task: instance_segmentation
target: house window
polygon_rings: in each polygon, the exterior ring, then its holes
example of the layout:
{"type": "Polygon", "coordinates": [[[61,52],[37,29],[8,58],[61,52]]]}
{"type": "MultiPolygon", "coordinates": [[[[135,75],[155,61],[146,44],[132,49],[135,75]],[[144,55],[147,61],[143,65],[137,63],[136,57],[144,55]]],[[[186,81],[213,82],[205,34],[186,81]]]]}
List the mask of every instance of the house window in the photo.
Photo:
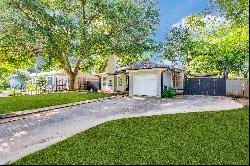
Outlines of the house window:
{"type": "Polygon", "coordinates": [[[53,77],[48,77],[48,85],[52,85],[53,83],[53,77]]]}
{"type": "Polygon", "coordinates": [[[117,82],[118,86],[122,86],[123,82],[123,80],[122,76],[118,76],[117,82]]]}
{"type": "Polygon", "coordinates": [[[109,82],[108,86],[112,86],[112,80],[109,80],[109,82]]]}
{"type": "Polygon", "coordinates": [[[103,77],[103,86],[106,86],[107,82],[106,84],[106,77],[103,77]]]}

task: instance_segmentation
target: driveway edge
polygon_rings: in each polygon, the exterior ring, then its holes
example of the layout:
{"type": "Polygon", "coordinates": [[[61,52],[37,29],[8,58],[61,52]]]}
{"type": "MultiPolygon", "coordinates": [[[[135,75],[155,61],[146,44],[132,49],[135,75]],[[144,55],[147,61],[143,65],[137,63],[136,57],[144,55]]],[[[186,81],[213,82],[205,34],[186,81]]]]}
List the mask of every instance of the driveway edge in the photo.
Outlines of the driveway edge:
{"type": "Polygon", "coordinates": [[[34,109],[20,111],[11,113],[1,114],[0,113],[0,118],[1,120],[9,118],[14,118],[20,116],[27,115],[35,113],[38,113],[50,111],[65,108],[75,106],[84,104],[91,103],[99,101],[102,101],[110,99],[125,97],[127,95],[116,95],[108,97],[107,97],[96,99],[82,101],[71,103],[60,105],[51,106],[42,108],[38,108],[34,109]]]}

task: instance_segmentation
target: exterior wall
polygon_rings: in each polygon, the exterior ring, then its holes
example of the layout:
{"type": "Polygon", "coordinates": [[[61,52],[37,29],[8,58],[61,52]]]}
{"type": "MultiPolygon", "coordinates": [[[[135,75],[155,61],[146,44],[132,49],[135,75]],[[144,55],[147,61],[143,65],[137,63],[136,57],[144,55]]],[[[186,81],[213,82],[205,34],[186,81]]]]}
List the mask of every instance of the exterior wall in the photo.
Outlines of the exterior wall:
{"type": "Polygon", "coordinates": [[[172,74],[170,70],[167,70],[163,72],[163,89],[166,85],[167,88],[172,87],[173,87],[172,74]]]}
{"type": "MultiPolygon", "coordinates": [[[[64,84],[66,83],[66,87],[68,90],[69,86],[69,77],[66,73],[60,72],[52,74],[42,73],[38,73],[38,75],[35,75],[31,76],[31,80],[33,85],[35,85],[36,81],[39,77],[44,77],[48,80],[49,77],[53,77],[52,84],[47,87],[51,89],[53,88],[53,90],[56,90],[56,80],[57,80],[59,84],[64,84]],[[61,82],[63,79],[63,83],[61,82]],[[59,82],[60,80],[60,83],[59,82]]],[[[84,73],[79,73],[76,78],[75,85],[75,89],[78,89],[78,79],[82,80],[84,77],[84,80],[98,80],[98,77],[92,75],[87,73],[86,74],[84,73]]]]}
{"type": "Polygon", "coordinates": [[[161,97],[161,72],[164,70],[162,69],[143,69],[139,70],[130,70],[129,73],[129,96],[133,96],[133,82],[134,78],[136,75],[151,74],[156,74],[157,76],[157,97],[161,97]]]}
{"type": "MultiPolygon", "coordinates": [[[[169,87],[173,87],[173,79],[172,81],[173,74],[171,70],[160,68],[156,69],[149,69],[131,70],[129,72],[129,96],[132,96],[133,94],[133,83],[134,77],[135,75],[152,74],[156,74],[157,76],[157,97],[161,97],[161,91],[164,87],[165,86],[169,88],[169,87]],[[161,80],[161,72],[163,77],[161,80]],[[162,82],[164,84],[161,84],[161,82],[162,80],[164,82],[162,82]],[[162,87],[160,86],[162,85],[162,87]]],[[[184,87],[184,72],[182,72],[180,73],[181,77],[179,79],[180,84],[177,87],[177,89],[183,89],[184,87]]],[[[183,92],[182,90],[178,90],[177,93],[181,93],[183,92]]]]}
{"type": "Polygon", "coordinates": [[[184,72],[182,72],[181,71],[179,80],[180,84],[175,88],[180,90],[175,91],[178,93],[183,93],[184,91],[185,90],[181,90],[179,89],[184,89],[184,72]]]}
{"type": "MultiPolygon", "coordinates": [[[[163,88],[165,85],[168,89],[169,87],[173,88],[173,72],[170,70],[166,70],[165,72],[164,70],[163,77],[163,88]]],[[[184,89],[184,72],[181,72],[180,75],[180,77],[178,81],[179,81],[179,85],[175,88],[178,89],[180,90],[177,90],[177,93],[183,93],[183,90],[180,89],[184,89]]]]}
{"type": "Polygon", "coordinates": [[[113,75],[102,75],[101,78],[101,91],[111,92],[115,92],[115,76],[113,75]],[[110,85],[109,83],[111,79],[112,84],[110,85]],[[104,81],[104,78],[106,78],[106,81],[104,81]],[[106,82],[106,85],[103,84],[106,82]]]}
{"type": "Polygon", "coordinates": [[[20,83],[17,79],[17,76],[16,75],[12,75],[9,80],[10,87],[13,88],[19,88],[20,87],[20,83]]]}
{"type": "Polygon", "coordinates": [[[120,74],[118,74],[117,77],[116,82],[117,80],[116,86],[117,84],[116,88],[116,92],[117,91],[123,92],[126,91],[126,74],[124,73],[120,74]],[[119,76],[122,80],[122,83],[120,87],[119,83],[119,76]]]}

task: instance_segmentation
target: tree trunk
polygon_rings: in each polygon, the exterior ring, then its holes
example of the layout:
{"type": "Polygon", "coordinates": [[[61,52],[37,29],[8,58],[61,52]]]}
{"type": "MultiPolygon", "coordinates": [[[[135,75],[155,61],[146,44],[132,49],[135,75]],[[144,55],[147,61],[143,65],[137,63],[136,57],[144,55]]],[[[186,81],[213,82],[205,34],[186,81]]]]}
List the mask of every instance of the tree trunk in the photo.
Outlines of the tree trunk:
{"type": "Polygon", "coordinates": [[[224,79],[227,79],[228,77],[228,68],[226,67],[224,67],[224,72],[223,73],[224,79]]]}
{"type": "Polygon", "coordinates": [[[71,76],[69,78],[69,91],[74,91],[75,90],[75,86],[73,85],[75,85],[76,77],[75,75],[71,76]]]}

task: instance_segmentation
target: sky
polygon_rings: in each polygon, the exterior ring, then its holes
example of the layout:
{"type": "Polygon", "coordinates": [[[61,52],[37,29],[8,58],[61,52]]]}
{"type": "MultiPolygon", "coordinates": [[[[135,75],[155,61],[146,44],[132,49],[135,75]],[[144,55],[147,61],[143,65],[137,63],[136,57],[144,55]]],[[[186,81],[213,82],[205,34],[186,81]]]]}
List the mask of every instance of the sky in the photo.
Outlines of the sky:
{"type": "Polygon", "coordinates": [[[208,5],[208,0],[157,0],[159,5],[160,11],[160,23],[157,29],[158,29],[158,32],[157,33],[156,38],[158,41],[162,41],[163,40],[166,33],[168,32],[171,25],[181,22],[182,19],[194,13],[203,11],[208,5]]]}

